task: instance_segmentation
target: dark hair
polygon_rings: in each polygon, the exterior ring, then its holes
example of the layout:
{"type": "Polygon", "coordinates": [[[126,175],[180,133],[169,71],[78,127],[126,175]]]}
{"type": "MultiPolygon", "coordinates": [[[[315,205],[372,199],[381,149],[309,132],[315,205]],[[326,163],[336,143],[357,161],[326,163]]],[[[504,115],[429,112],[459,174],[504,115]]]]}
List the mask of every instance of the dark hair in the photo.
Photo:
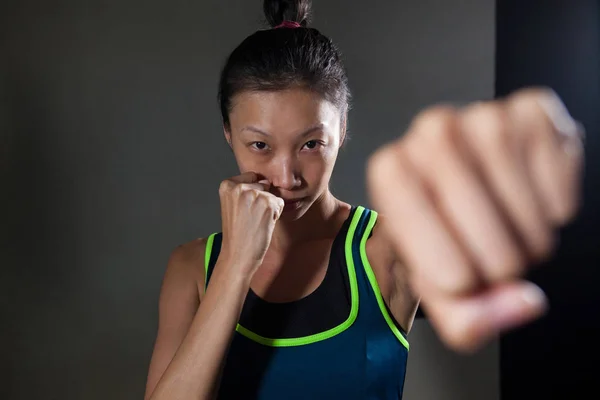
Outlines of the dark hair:
{"type": "Polygon", "coordinates": [[[246,91],[277,91],[295,87],[306,88],[317,93],[343,110],[347,110],[350,98],[346,72],[337,48],[330,39],[315,29],[308,27],[311,4],[310,0],[264,0],[263,8],[268,24],[273,28],[285,21],[298,23],[302,27],[260,30],[249,36],[231,53],[221,73],[219,88],[219,102],[224,125],[229,127],[229,113],[232,107],[232,99],[236,94],[246,91]]]}

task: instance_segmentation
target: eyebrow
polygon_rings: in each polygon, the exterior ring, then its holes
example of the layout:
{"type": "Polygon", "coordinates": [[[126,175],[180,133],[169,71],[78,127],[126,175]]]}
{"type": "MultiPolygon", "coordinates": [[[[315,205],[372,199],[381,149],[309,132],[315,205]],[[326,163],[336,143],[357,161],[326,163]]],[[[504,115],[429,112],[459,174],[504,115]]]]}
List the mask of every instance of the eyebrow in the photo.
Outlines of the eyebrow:
{"type": "MultiPolygon", "coordinates": [[[[307,136],[316,131],[324,129],[323,128],[323,124],[319,124],[309,128],[300,134],[301,138],[307,136]]],[[[271,134],[267,132],[253,126],[247,126],[243,128],[240,130],[245,131],[251,131],[260,134],[264,136],[272,136],[271,134]]]]}

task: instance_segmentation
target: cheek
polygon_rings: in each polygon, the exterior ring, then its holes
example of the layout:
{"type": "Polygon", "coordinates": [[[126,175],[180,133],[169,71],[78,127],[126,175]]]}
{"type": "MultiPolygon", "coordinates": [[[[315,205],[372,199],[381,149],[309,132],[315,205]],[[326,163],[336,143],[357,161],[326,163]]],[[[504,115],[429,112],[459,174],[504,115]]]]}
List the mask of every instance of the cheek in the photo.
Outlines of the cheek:
{"type": "Polygon", "coordinates": [[[331,172],[332,171],[337,160],[338,152],[339,151],[337,146],[335,147],[330,147],[325,150],[322,154],[322,162],[327,170],[327,171],[331,172]]]}
{"type": "Polygon", "coordinates": [[[255,163],[252,162],[252,159],[237,157],[236,158],[236,159],[240,173],[244,173],[250,171],[258,172],[260,171],[256,171],[256,167],[255,163]]]}
{"type": "MultiPolygon", "coordinates": [[[[281,170],[281,164],[276,157],[270,157],[248,153],[242,154],[236,154],[236,160],[241,174],[251,171],[265,177],[268,179],[281,170]]],[[[302,175],[304,172],[303,168],[299,171],[302,175]]]]}
{"type": "Polygon", "coordinates": [[[313,158],[304,163],[303,174],[306,179],[314,184],[325,183],[329,180],[336,160],[336,154],[330,154],[322,154],[318,156],[309,156],[313,158]]]}
{"type": "Polygon", "coordinates": [[[263,164],[259,161],[263,160],[264,161],[261,157],[257,157],[249,152],[245,148],[239,149],[234,148],[234,151],[233,151],[236,162],[241,174],[250,171],[260,173],[260,169],[265,167],[260,165],[263,164]]]}

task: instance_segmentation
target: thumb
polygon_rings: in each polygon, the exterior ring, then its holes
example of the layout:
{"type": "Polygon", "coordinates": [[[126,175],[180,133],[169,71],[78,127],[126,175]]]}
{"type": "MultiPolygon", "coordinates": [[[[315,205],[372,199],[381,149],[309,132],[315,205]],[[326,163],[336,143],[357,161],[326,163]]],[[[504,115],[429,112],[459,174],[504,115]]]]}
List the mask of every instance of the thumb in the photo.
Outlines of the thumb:
{"type": "Polygon", "coordinates": [[[279,197],[276,197],[277,200],[276,200],[279,207],[278,210],[277,217],[276,219],[278,220],[283,212],[285,205],[285,203],[283,199],[279,197]]]}
{"type": "Polygon", "coordinates": [[[232,178],[230,179],[233,181],[240,184],[243,183],[256,183],[258,182],[260,178],[258,174],[252,171],[248,171],[232,178]]]}
{"type": "Polygon", "coordinates": [[[271,187],[271,183],[266,179],[262,179],[257,182],[257,183],[263,186],[263,190],[265,191],[269,191],[270,187],[271,187]]]}
{"type": "Polygon", "coordinates": [[[446,299],[437,298],[434,302],[423,300],[427,313],[442,339],[448,345],[456,350],[469,352],[478,348],[489,339],[503,332],[529,322],[543,315],[547,309],[547,299],[542,290],[534,284],[526,281],[517,281],[499,285],[476,295],[465,297],[446,299]]]}

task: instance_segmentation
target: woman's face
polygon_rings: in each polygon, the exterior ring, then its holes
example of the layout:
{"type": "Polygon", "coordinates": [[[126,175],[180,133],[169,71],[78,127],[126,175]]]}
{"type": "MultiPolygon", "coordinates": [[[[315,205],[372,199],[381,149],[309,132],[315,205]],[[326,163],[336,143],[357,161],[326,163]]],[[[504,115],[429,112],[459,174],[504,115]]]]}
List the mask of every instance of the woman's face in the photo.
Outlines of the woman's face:
{"type": "Polygon", "coordinates": [[[327,192],[330,179],[341,143],[345,134],[345,124],[339,109],[319,95],[303,89],[290,89],[285,91],[269,92],[244,92],[233,97],[233,106],[229,116],[230,120],[230,129],[225,131],[226,137],[231,146],[241,173],[251,171],[255,172],[271,183],[271,192],[287,201],[282,218],[297,219],[303,215],[313,203],[327,192]]]}

